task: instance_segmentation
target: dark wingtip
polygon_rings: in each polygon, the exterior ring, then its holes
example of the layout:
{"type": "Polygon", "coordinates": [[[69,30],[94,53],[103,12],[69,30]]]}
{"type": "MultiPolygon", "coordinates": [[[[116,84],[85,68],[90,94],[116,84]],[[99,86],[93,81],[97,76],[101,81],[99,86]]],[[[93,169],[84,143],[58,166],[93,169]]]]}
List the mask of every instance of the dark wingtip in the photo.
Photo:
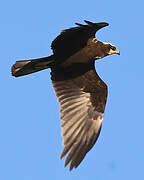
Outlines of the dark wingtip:
{"type": "Polygon", "coordinates": [[[105,22],[94,23],[90,21],[84,20],[84,22],[88,25],[84,25],[79,23],[74,23],[77,25],[83,27],[87,27],[88,26],[96,28],[98,30],[109,25],[109,23],[105,22]]]}
{"type": "MultiPolygon", "coordinates": [[[[104,27],[109,25],[109,23],[105,22],[94,23],[90,21],[86,20],[83,21],[90,26],[97,26],[104,27]]],[[[76,25],[81,26],[87,26],[79,23],[75,23],[76,25]]]]}
{"type": "Polygon", "coordinates": [[[93,24],[95,23],[85,20],[84,21],[85,23],[91,26],[95,25],[93,24]]]}
{"type": "Polygon", "coordinates": [[[95,25],[97,25],[101,27],[104,27],[109,25],[109,23],[105,22],[98,22],[100,23],[95,23],[95,25]]]}
{"type": "Polygon", "coordinates": [[[84,22],[91,26],[95,26],[104,27],[110,25],[106,22],[103,22],[95,23],[85,20],[84,21],[84,22]]]}
{"type": "MultiPolygon", "coordinates": [[[[94,26],[96,24],[89,21],[85,20],[84,20],[84,22],[90,26],[94,26]]],[[[75,23],[76,25],[85,27],[86,26],[88,25],[84,25],[79,23],[75,23]]]]}
{"type": "Polygon", "coordinates": [[[87,26],[79,23],[78,23],[74,23],[77,25],[83,27],[87,26]]]}

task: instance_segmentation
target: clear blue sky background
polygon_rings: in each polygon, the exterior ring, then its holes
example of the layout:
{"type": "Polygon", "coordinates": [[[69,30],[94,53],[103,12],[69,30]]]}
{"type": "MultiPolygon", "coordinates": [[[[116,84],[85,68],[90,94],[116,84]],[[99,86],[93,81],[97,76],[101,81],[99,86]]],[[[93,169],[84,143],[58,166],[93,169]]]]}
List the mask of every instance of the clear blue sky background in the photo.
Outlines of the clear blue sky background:
{"type": "Polygon", "coordinates": [[[117,1],[75,0],[71,1],[65,0],[60,1],[56,0],[51,1],[47,0],[6,0],[0,2],[0,87],[0,170],[0,180],[47,180],[51,179],[72,180],[85,180],[92,179],[103,180],[107,179],[114,180],[129,179],[133,180],[138,179],[144,179],[144,119],[143,115],[144,107],[143,103],[144,99],[144,34],[144,3],[142,0],[132,1],[121,0],[117,1]],[[79,167],[71,172],[67,168],[63,168],[64,160],[59,160],[59,156],[62,149],[62,141],[59,114],[59,107],[50,80],[49,70],[47,70],[17,79],[11,76],[10,71],[11,66],[16,60],[41,57],[52,54],[50,47],[51,42],[59,33],[62,29],[74,26],[75,22],[83,23],[84,19],[96,22],[103,21],[109,22],[110,26],[105,28],[97,33],[97,38],[102,41],[110,42],[114,44],[122,51],[120,56],[115,55],[107,57],[96,64],[98,73],[109,87],[109,94],[105,114],[104,124],[98,141],[92,150],[88,153],[86,157],[79,167]]]}

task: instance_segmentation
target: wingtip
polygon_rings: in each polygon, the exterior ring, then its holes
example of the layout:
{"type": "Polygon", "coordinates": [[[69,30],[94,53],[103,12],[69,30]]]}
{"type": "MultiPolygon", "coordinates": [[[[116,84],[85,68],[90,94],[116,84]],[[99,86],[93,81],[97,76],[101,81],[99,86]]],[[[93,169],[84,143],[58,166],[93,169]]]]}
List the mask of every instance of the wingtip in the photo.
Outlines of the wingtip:
{"type": "Polygon", "coordinates": [[[90,21],[86,20],[84,20],[85,23],[91,26],[93,26],[97,25],[101,27],[104,27],[109,25],[109,23],[105,22],[94,23],[90,21]]]}
{"type": "Polygon", "coordinates": [[[94,23],[97,25],[101,27],[109,26],[109,23],[105,22],[100,22],[98,23],[94,23]]]}
{"type": "Polygon", "coordinates": [[[94,23],[93,22],[86,20],[84,20],[85,23],[89,25],[92,25],[93,27],[94,23]]]}
{"type": "Polygon", "coordinates": [[[62,160],[64,156],[61,152],[60,159],[61,160],[62,160]]]}
{"type": "Polygon", "coordinates": [[[87,26],[79,23],[78,23],[74,23],[77,25],[83,27],[87,26]]]}
{"type": "Polygon", "coordinates": [[[83,27],[89,26],[93,27],[98,26],[96,27],[102,28],[109,25],[109,23],[105,22],[94,23],[90,21],[86,20],[83,21],[88,25],[84,25],[79,23],[74,23],[77,25],[83,27]]]}
{"type": "Polygon", "coordinates": [[[70,172],[73,170],[74,166],[70,166],[69,169],[70,172]]]}

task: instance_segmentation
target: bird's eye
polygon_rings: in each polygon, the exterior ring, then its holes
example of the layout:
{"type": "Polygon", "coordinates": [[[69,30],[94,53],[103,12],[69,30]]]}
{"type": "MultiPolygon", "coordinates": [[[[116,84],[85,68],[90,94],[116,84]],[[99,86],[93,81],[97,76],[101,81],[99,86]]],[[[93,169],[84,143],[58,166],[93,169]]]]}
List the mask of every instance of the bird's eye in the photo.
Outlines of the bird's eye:
{"type": "Polygon", "coordinates": [[[111,47],[111,48],[114,52],[116,49],[116,47],[112,46],[111,47]]]}

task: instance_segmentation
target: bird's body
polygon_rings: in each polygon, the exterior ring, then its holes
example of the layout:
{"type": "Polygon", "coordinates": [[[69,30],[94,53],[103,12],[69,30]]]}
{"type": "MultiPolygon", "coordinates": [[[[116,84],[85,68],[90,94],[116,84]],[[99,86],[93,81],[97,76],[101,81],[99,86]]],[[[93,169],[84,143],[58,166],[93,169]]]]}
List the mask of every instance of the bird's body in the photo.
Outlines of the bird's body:
{"type": "Polygon", "coordinates": [[[107,23],[93,23],[88,21],[84,21],[89,25],[76,24],[79,26],[69,29],[63,30],[61,34],[53,41],[51,46],[53,51],[53,55],[44,58],[33,60],[22,61],[18,61],[13,65],[12,70],[12,74],[17,77],[39,71],[47,68],[51,68],[51,75],[52,83],[56,93],[56,95],[60,104],[61,120],[62,134],[64,137],[63,144],[65,149],[62,151],[61,158],[68,153],[65,163],[66,166],[70,162],[70,170],[77,167],[85,156],[88,151],[92,148],[96,141],[99,135],[104,115],[104,111],[106,103],[107,95],[107,85],[102,81],[98,75],[95,70],[94,61],[101,58],[111,54],[119,54],[118,48],[109,43],[103,43],[99,41],[95,38],[95,33],[101,28],[108,25],[107,23]]]}

